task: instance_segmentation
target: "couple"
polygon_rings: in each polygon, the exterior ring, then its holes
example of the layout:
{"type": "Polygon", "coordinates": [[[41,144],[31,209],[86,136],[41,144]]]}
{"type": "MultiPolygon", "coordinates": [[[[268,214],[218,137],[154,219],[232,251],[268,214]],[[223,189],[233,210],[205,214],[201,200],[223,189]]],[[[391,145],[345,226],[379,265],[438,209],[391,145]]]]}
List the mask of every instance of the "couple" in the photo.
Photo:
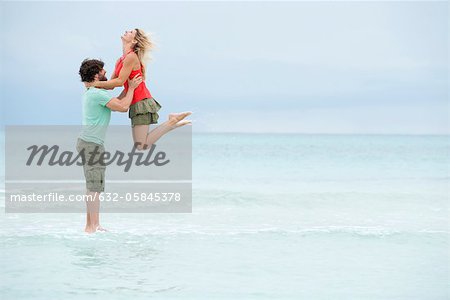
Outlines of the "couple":
{"type": "MultiPolygon", "coordinates": [[[[87,156],[91,153],[101,155],[104,151],[104,138],[105,130],[110,121],[111,111],[128,112],[131,121],[133,141],[138,150],[144,150],[148,148],[165,134],[172,130],[185,125],[190,125],[192,121],[184,119],[192,112],[170,113],[167,120],[149,132],[150,124],[156,124],[159,117],[158,112],[161,106],[151,95],[145,84],[146,71],[143,63],[146,56],[151,49],[153,44],[149,37],[140,29],[133,29],[124,33],[121,37],[123,48],[123,55],[117,61],[111,79],[107,80],[103,62],[95,59],[87,59],[82,62],[79,73],[86,88],[83,98],[83,130],[77,141],[77,152],[83,151],[87,156]],[[121,86],[125,87],[119,96],[110,98],[107,91],[121,86]]],[[[83,165],[87,191],[87,208],[87,218],[85,231],[91,233],[104,230],[99,223],[99,194],[105,190],[105,166],[100,165],[98,157],[85,157],[87,162],[98,162],[83,165]]]]}

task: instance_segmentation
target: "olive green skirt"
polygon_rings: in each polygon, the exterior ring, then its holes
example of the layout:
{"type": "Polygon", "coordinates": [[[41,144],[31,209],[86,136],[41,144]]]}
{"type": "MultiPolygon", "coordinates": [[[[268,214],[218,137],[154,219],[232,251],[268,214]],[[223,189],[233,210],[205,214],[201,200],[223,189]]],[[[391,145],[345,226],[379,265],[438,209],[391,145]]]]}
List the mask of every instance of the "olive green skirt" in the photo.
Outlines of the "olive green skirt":
{"type": "Polygon", "coordinates": [[[136,125],[145,125],[154,124],[158,122],[159,116],[157,112],[163,107],[153,98],[147,98],[140,101],[130,106],[129,111],[129,118],[131,119],[132,127],[136,125]]]}

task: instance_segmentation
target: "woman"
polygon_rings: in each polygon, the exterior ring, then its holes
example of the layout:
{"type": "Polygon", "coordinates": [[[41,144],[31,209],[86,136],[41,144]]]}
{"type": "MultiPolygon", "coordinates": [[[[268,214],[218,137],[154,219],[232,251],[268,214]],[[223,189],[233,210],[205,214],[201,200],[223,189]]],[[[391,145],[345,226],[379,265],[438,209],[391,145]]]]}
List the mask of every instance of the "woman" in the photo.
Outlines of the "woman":
{"type": "Polygon", "coordinates": [[[129,109],[129,117],[131,120],[133,140],[139,150],[145,149],[150,146],[166,133],[176,128],[186,125],[191,124],[191,120],[182,120],[193,112],[173,113],[169,114],[168,120],[149,132],[149,125],[157,123],[159,116],[157,112],[160,110],[161,106],[151,95],[145,84],[146,69],[143,63],[148,52],[153,48],[153,44],[149,37],[140,29],[133,29],[124,33],[121,37],[123,48],[123,56],[117,60],[114,71],[110,80],[106,81],[96,81],[93,85],[99,88],[110,89],[117,87],[123,86],[124,89],[118,98],[124,97],[128,89],[128,79],[133,79],[136,75],[142,76],[143,82],[134,90],[134,96],[129,109]]]}

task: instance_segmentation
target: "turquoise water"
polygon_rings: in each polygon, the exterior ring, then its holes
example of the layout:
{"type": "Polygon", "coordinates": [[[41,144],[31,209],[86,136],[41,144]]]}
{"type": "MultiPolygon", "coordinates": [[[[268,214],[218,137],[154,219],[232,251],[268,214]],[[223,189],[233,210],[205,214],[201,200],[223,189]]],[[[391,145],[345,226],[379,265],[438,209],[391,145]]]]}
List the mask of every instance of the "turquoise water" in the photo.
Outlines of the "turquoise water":
{"type": "Polygon", "coordinates": [[[448,299],[450,295],[450,257],[449,192],[450,140],[448,136],[369,136],[335,135],[195,134],[193,142],[193,214],[106,214],[102,216],[103,225],[111,232],[88,235],[82,233],[84,216],[76,214],[2,214],[0,218],[1,255],[0,259],[2,299],[104,299],[269,299],[448,299]]]}

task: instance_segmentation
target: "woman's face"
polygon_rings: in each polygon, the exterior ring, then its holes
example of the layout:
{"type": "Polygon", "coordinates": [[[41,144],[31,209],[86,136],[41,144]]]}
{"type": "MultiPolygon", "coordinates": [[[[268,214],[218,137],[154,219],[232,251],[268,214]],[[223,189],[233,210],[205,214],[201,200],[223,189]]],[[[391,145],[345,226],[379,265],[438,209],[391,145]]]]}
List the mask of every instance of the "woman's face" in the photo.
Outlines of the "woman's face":
{"type": "Polygon", "coordinates": [[[128,42],[132,42],[135,38],[136,34],[136,30],[134,28],[133,30],[125,31],[125,32],[121,37],[124,41],[128,42]]]}

